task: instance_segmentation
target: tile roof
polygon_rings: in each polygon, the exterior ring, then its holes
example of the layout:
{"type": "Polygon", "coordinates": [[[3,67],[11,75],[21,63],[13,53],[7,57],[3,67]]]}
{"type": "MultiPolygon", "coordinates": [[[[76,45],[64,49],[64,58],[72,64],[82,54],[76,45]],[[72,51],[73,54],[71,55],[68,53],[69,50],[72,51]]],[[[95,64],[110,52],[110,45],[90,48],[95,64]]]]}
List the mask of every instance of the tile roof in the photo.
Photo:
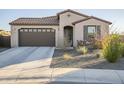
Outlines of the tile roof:
{"type": "Polygon", "coordinates": [[[59,25],[59,21],[57,16],[50,16],[50,17],[36,18],[19,18],[15,20],[8,24],[13,25],[59,25]]]}
{"type": "Polygon", "coordinates": [[[91,19],[95,19],[106,23],[113,24],[111,22],[101,19],[97,17],[91,16],[88,17],[84,19],[79,20],[72,23],[74,25],[81,22],[91,19]]]}
{"type": "Polygon", "coordinates": [[[69,9],[58,13],[57,14],[56,16],[52,16],[40,18],[19,18],[9,23],[11,25],[59,25],[59,15],[64,13],[67,12],[71,12],[81,16],[85,16],[87,18],[80,20],[76,21],[72,23],[74,25],[83,21],[85,21],[93,18],[94,19],[105,22],[111,24],[113,24],[111,22],[98,18],[93,16],[89,16],[75,11],[69,9]]]}

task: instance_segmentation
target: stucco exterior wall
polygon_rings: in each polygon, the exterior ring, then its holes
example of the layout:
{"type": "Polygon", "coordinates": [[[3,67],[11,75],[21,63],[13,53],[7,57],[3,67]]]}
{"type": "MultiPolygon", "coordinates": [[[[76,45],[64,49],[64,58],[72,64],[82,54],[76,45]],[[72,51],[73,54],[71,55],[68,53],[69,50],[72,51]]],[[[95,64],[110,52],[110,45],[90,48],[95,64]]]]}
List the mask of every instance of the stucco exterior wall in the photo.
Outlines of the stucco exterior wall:
{"type": "Polygon", "coordinates": [[[83,40],[84,38],[84,26],[87,25],[100,25],[101,27],[101,35],[103,39],[106,35],[110,34],[109,33],[109,24],[95,19],[89,19],[89,20],[75,24],[75,28],[74,29],[76,33],[75,32],[74,42],[74,46],[77,46],[77,40],[83,40]]]}
{"type": "Polygon", "coordinates": [[[73,37],[74,39],[75,35],[74,25],[72,25],[72,22],[74,22],[81,19],[85,18],[85,17],[69,12],[65,12],[67,13],[60,14],[59,17],[59,25],[60,23],[59,28],[59,37],[58,41],[59,39],[58,46],[61,48],[65,47],[64,46],[64,26],[72,26],[73,28],[73,37]],[[70,17],[67,16],[70,15],[70,17]]]}
{"type": "Polygon", "coordinates": [[[16,30],[18,30],[15,26],[11,26],[11,47],[18,47],[18,31],[16,30]]]}
{"type": "Polygon", "coordinates": [[[77,45],[77,40],[83,40],[84,38],[84,26],[87,25],[100,25],[101,27],[101,34],[103,39],[109,32],[109,24],[95,19],[91,19],[78,23],[74,25],[72,25],[73,22],[84,19],[85,17],[86,19],[86,17],[79,15],[76,14],[71,12],[66,12],[64,13],[59,15],[59,25],[57,26],[40,25],[34,26],[36,25],[32,26],[34,25],[11,25],[11,34],[12,32],[11,39],[11,47],[18,47],[18,41],[19,43],[18,36],[18,30],[21,28],[52,28],[56,30],[55,34],[56,46],[56,47],[60,48],[64,48],[64,27],[67,26],[72,26],[73,28],[73,46],[76,47],[77,45]],[[68,16],[69,15],[71,16],[68,16]]]}
{"type": "Polygon", "coordinates": [[[58,26],[38,26],[24,25],[19,26],[21,25],[17,26],[19,25],[11,25],[11,34],[12,32],[11,39],[11,47],[18,47],[18,37],[19,39],[18,34],[18,30],[21,28],[52,28],[56,30],[55,33],[55,37],[56,47],[58,47],[58,37],[59,39],[58,34],[58,26]]]}

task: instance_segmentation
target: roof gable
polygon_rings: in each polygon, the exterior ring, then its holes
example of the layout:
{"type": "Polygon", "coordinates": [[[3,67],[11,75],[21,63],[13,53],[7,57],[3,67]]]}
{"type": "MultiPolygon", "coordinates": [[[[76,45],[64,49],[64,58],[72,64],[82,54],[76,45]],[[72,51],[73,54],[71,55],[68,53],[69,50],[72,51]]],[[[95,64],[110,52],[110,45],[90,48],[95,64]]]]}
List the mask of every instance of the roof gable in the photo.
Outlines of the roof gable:
{"type": "Polygon", "coordinates": [[[86,21],[90,19],[95,19],[109,24],[113,24],[112,23],[106,20],[101,19],[97,17],[91,16],[89,17],[88,17],[84,19],[76,21],[72,23],[74,25],[81,22],[86,21]]]}
{"type": "Polygon", "coordinates": [[[82,16],[86,17],[90,17],[89,16],[75,11],[68,9],[69,10],[65,10],[61,12],[57,13],[57,17],[58,16],[64,13],[69,12],[82,16]]]}

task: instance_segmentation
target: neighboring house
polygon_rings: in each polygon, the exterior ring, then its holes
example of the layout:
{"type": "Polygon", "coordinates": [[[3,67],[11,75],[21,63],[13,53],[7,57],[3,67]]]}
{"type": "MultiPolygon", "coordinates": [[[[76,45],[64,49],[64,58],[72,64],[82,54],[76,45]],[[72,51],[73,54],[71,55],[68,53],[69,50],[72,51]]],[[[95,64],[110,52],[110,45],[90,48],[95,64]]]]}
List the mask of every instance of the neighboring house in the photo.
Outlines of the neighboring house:
{"type": "Polygon", "coordinates": [[[99,40],[105,37],[109,32],[109,24],[110,26],[111,22],[92,16],[90,16],[71,10],[66,10],[59,13],[58,13],[54,16],[39,18],[20,18],[15,20],[10,23],[11,27],[12,34],[11,37],[11,47],[26,46],[54,46],[59,48],[70,47],[76,47],[77,45],[77,40],[87,41],[90,40],[90,37],[94,37],[95,39],[99,39],[99,40]]]}

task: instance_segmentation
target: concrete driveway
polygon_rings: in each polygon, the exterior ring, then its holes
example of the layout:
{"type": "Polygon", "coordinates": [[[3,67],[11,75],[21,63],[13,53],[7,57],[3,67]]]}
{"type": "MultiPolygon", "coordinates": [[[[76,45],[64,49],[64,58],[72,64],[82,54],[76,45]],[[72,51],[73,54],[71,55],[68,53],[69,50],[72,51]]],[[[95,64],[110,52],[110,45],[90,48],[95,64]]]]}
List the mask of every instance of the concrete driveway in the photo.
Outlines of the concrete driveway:
{"type": "Polygon", "coordinates": [[[50,74],[52,70],[49,69],[49,66],[51,62],[54,51],[54,48],[52,47],[21,47],[19,48],[12,48],[0,53],[0,83],[40,83],[44,82],[44,83],[49,81],[51,76],[50,76],[49,72],[50,74]]]}

